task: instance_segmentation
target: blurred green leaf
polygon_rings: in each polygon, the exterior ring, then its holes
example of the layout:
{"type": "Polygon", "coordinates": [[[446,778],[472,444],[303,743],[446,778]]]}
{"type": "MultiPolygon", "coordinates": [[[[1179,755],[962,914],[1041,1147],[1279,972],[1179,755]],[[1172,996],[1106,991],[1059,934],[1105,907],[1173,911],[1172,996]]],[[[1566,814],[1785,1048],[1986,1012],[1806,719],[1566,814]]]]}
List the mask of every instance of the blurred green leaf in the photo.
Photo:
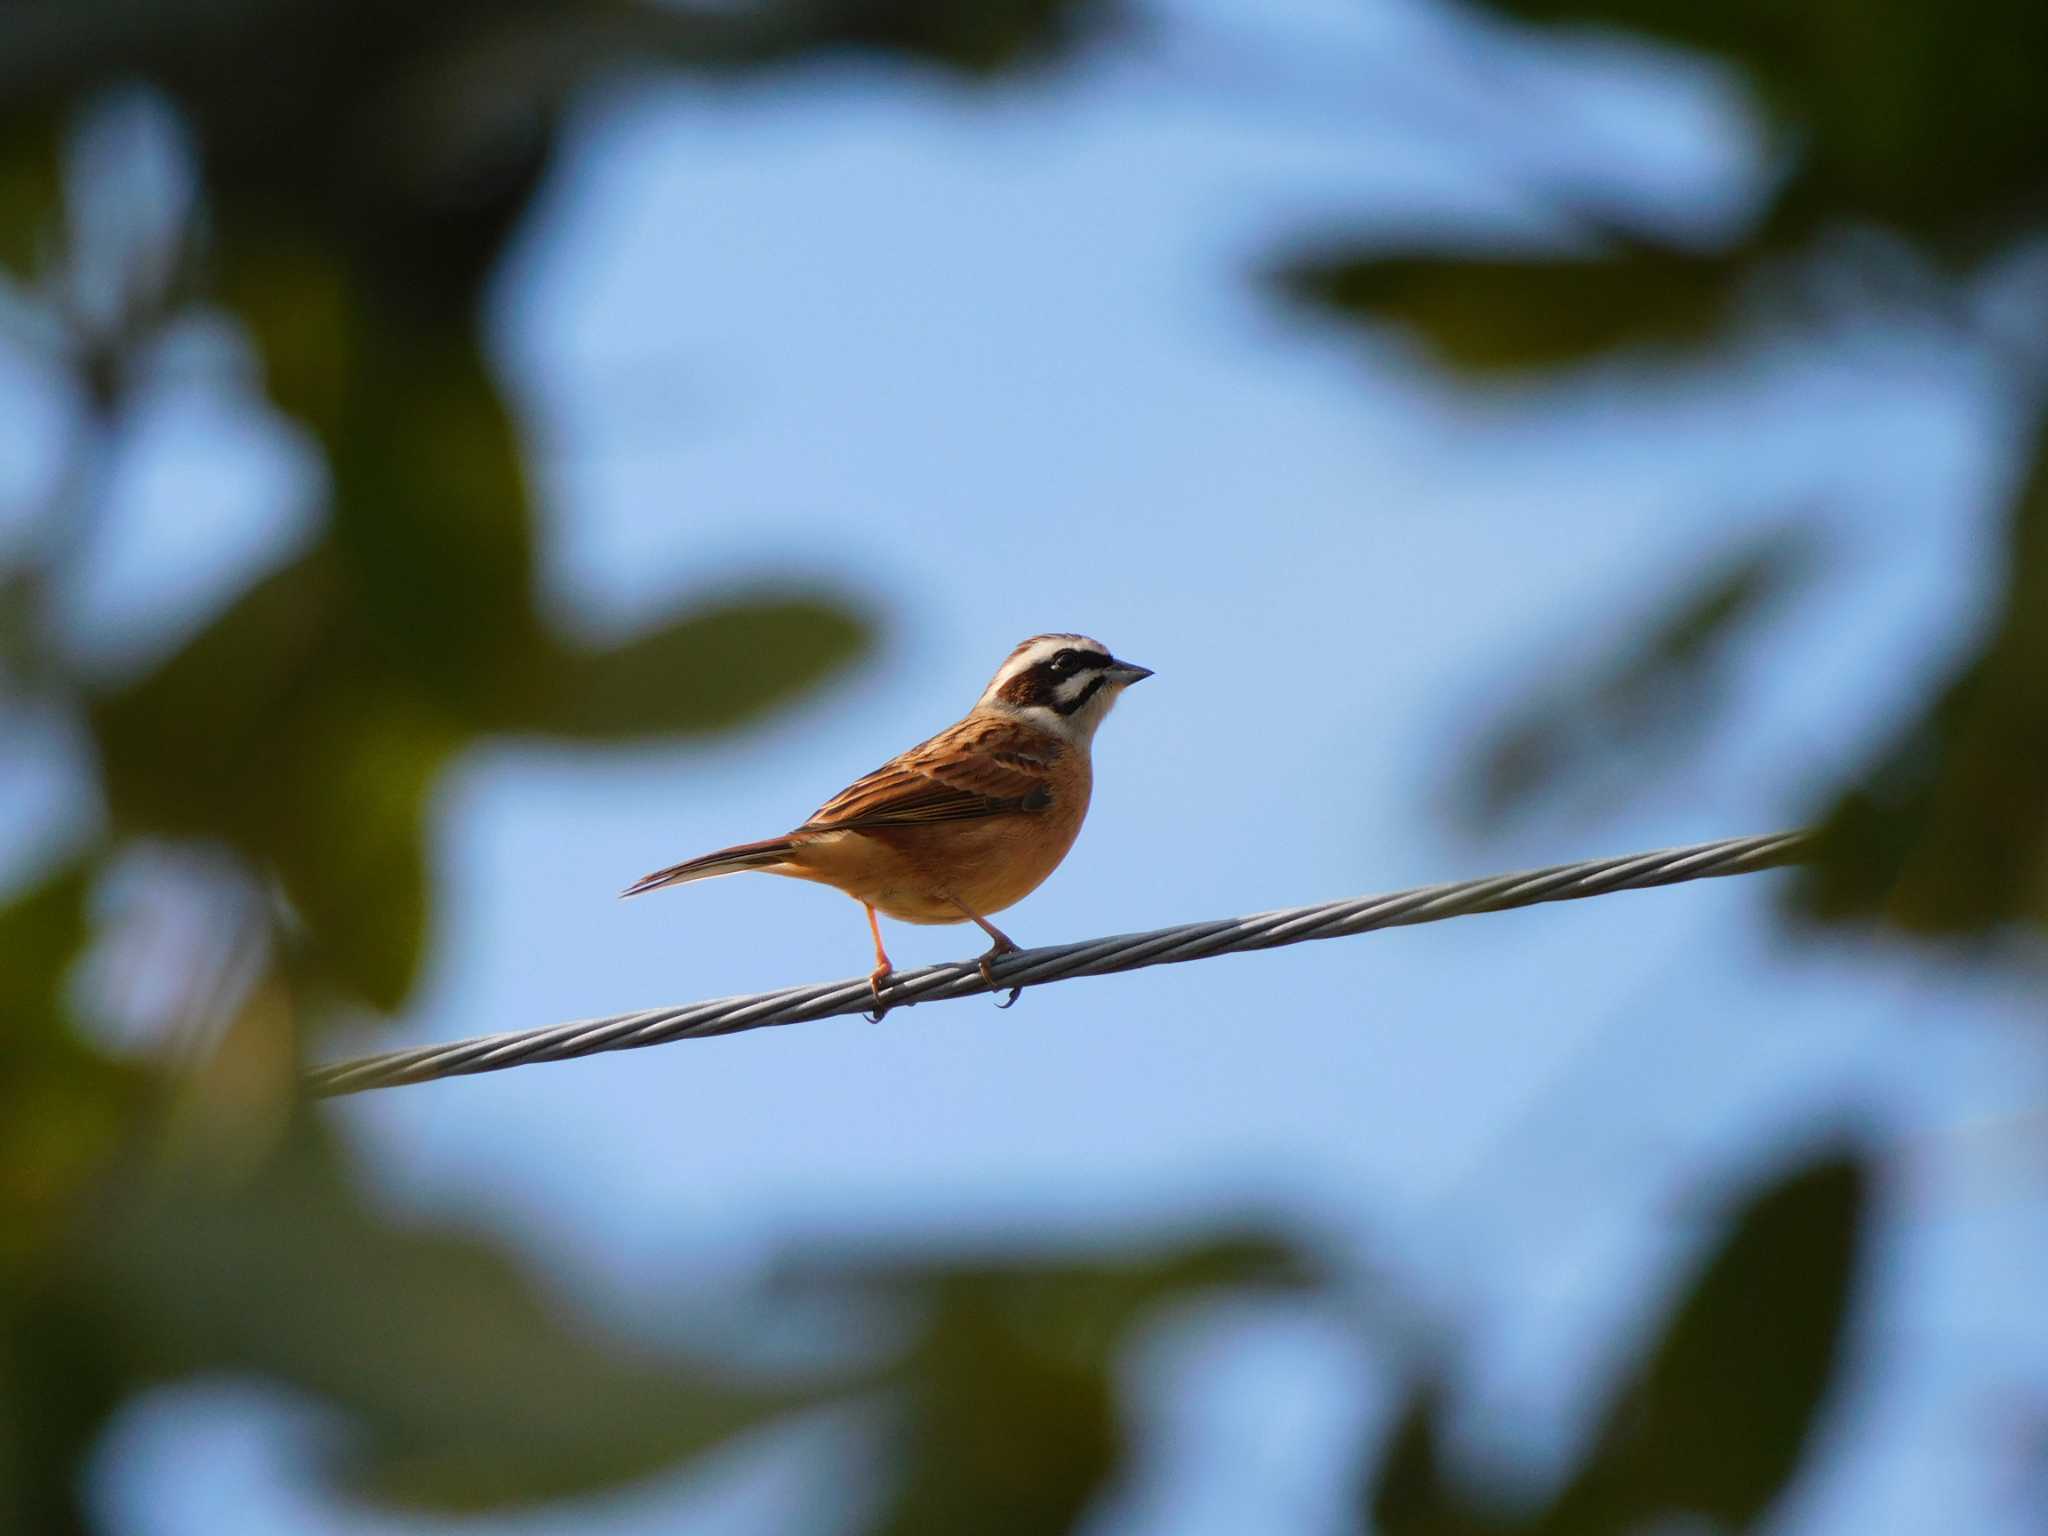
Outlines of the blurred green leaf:
{"type": "Polygon", "coordinates": [[[166,1380],[221,1371],[242,1372],[312,1393],[341,1412],[349,1432],[327,1467],[340,1487],[376,1502],[450,1510],[482,1510],[566,1497],[658,1471],[820,1395],[820,1383],[770,1390],[676,1358],[642,1356],[566,1318],[495,1248],[478,1239],[394,1224],[369,1212],[350,1189],[323,1136],[301,1123],[253,1177],[231,1181],[206,1168],[178,1166],[143,1171],[104,1199],[79,1254],[83,1285],[145,1375],[166,1380]]]}
{"type": "Polygon", "coordinates": [[[1634,1381],[1616,1401],[1577,1472],[1550,1505],[1515,1518],[1500,1510],[1498,1490],[1484,1483],[1465,1485],[1447,1479],[1440,1457],[1442,1383],[1427,1377],[1413,1389],[1380,1463],[1369,1496],[1372,1527],[1383,1536],[1630,1536],[1691,1517],[1714,1521],[1716,1530],[1747,1527],[1764,1515],[1798,1469],[1838,1371],[1868,1214],[1868,1177],[1858,1162],[1829,1157],[1799,1170],[1755,1196],[1673,1315],[1634,1381]]]}
{"type": "MultiPolygon", "coordinates": [[[[0,1001],[6,1008],[8,1045],[19,1050],[42,1049],[65,1035],[60,1004],[61,982],[83,947],[90,930],[86,902],[93,867],[87,860],[73,859],[35,879],[0,902],[0,1001]]],[[[0,1068],[12,1058],[10,1053],[0,1053],[0,1068]]]]}
{"type": "Polygon", "coordinates": [[[1492,8],[1527,21],[1567,25],[1605,25],[1645,34],[1665,41],[1724,54],[1753,68],[1767,68],[1772,60],[1800,55],[1815,24],[1794,10],[1765,0],[1733,0],[1711,7],[1691,6],[1683,0],[1487,0],[1492,8]]]}
{"type": "Polygon", "coordinates": [[[1583,1469],[1535,1528],[1545,1536],[1591,1536],[1640,1530],[1657,1517],[1698,1514],[1730,1527],[1745,1527],[1763,1516],[1797,1471],[1837,1374],[1868,1217],[1868,1177],[1858,1162],[1830,1157],[1800,1170],[1764,1191],[1748,1206],[1651,1351],[1639,1382],[1619,1400],[1583,1469]]]}
{"type": "Polygon", "coordinates": [[[869,1536],[922,1536],[926,1532],[974,1530],[996,1536],[1038,1536],[1076,1528],[1128,1450],[1107,1360],[1090,1350],[1072,1351],[1044,1320],[1019,1319],[994,1290],[965,1281],[945,1288],[926,1339],[905,1373],[909,1395],[898,1450],[905,1471],[884,1517],[869,1528],[869,1536]]]}
{"type": "Polygon", "coordinates": [[[504,666],[489,720],[451,718],[376,637],[355,631],[345,600],[350,585],[329,558],[318,554],[266,578],[158,670],[104,695],[93,709],[110,807],[123,832],[222,839],[277,875],[306,927],[306,953],[342,990],[386,1010],[403,1001],[432,932],[424,818],[437,775],[476,727],[597,740],[730,726],[795,694],[855,650],[864,634],[841,610],[819,600],[763,598],[717,606],[616,650],[578,654],[549,637],[476,663],[504,666]]]}
{"type": "Polygon", "coordinates": [[[1514,1530],[1512,1525],[1490,1520],[1473,1511],[1471,1494],[1446,1483],[1442,1461],[1442,1384],[1426,1377],[1413,1388],[1379,1464],[1367,1502],[1375,1536],[1490,1536],[1514,1530]]]}
{"type": "MultiPolygon", "coordinates": [[[[160,92],[192,146],[202,275],[256,344],[271,399],[315,436],[328,470],[319,542],[308,556],[259,581],[143,675],[99,686],[64,674],[60,647],[50,685],[88,717],[109,816],[94,861],[146,836],[201,840],[233,850],[276,900],[252,946],[277,964],[209,1033],[210,1054],[192,1070],[108,1064],[72,1036],[62,989],[85,935],[86,864],[0,910],[0,973],[16,1038],[0,1073],[0,1529],[84,1530],[82,1467],[119,1404],[156,1382],[244,1372],[335,1407],[349,1434],[330,1471],[345,1488],[384,1501],[464,1511],[564,1497],[655,1471],[841,1385],[765,1390],[680,1361],[655,1361],[564,1319],[487,1243],[388,1221],[361,1205],[326,1141],[279,1097],[294,1047],[349,1000],[397,1006],[432,934],[425,820],[441,768],[480,737],[547,734],[594,740],[725,727],[793,694],[851,656],[867,628],[831,600],[775,590],[706,605],[647,636],[603,650],[565,644],[539,610],[531,497],[514,422],[478,343],[482,298],[549,167],[565,105],[598,71],[668,62],[721,70],[883,49],[979,76],[1055,55],[1109,7],[1080,0],[1005,0],[995,5],[836,0],[683,8],[570,0],[336,7],[321,0],[81,0],[0,8],[0,225],[27,240],[54,185],[54,124],[114,84],[160,92]]],[[[1085,1405],[1065,1433],[1043,1508],[1100,1481],[1113,1414],[1102,1362],[1147,1288],[1126,1275],[1108,1300],[1040,1316],[1030,1284],[948,1304],[928,1349],[956,1372],[926,1403],[973,1390],[959,1345],[1009,1345],[1000,1374],[1030,1400],[1085,1405]]],[[[122,433],[138,345],[188,299],[181,287],[90,356],[108,439],[122,433]]],[[[1151,1266],[1162,1299],[1194,1272],[1151,1266]]]]}
{"type": "Polygon", "coordinates": [[[264,389],[278,409],[310,429],[324,444],[340,429],[361,347],[359,296],[338,252],[319,242],[314,231],[276,226],[276,222],[246,249],[230,244],[219,258],[219,292],[259,348],[264,389]]]}
{"type": "Polygon", "coordinates": [[[343,990],[385,1010],[398,1006],[415,976],[426,939],[425,801],[438,770],[462,739],[458,728],[413,691],[409,676],[389,671],[375,643],[351,631],[340,576],[326,556],[317,554],[265,579],[158,670],[99,698],[92,713],[109,806],[121,832],[218,839],[244,854],[258,869],[275,871],[309,929],[310,954],[343,990]]]}
{"type": "Polygon", "coordinates": [[[40,1272],[0,1278],[0,1530],[31,1536],[84,1536],[99,1529],[84,1509],[86,1481],[81,1472],[100,1437],[101,1429],[133,1385],[116,1335],[82,1312],[62,1280],[40,1272]]]}
{"type": "Polygon", "coordinates": [[[1984,647],[1837,802],[1823,825],[1814,862],[1793,887],[1792,898],[1799,911],[1825,921],[1880,919],[1911,932],[1978,936],[2021,921],[2048,926],[2048,653],[2048,427],[2042,428],[2014,503],[2004,610],[1984,647]]]}
{"type": "Polygon", "coordinates": [[[2048,95],[2038,88],[2038,64],[2048,53],[2048,10],[2028,0],[1906,0],[1881,7],[1783,5],[1761,0],[1699,6],[1683,0],[1490,0],[1502,13],[1545,24],[1606,24],[1719,55],[1740,66],[1798,165],[1782,191],[1805,225],[1880,222],[1915,235],[1928,248],[1979,257],[1989,237],[2009,239],[2017,221],[2040,222],[2040,167],[2048,158],[2048,95]]]}
{"type": "Polygon", "coordinates": [[[824,600],[765,597],[714,604],[622,646],[598,652],[558,651],[535,682],[537,703],[519,722],[545,733],[594,738],[705,731],[733,726],[815,684],[859,652],[866,638],[866,629],[840,606],[824,600]]]}
{"type": "Polygon", "coordinates": [[[360,632],[361,661],[388,668],[433,697],[450,719],[501,720],[541,661],[546,642],[537,613],[530,497],[512,423],[478,348],[469,293],[426,315],[411,312],[428,296],[407,291],[403,278],[375,284],[312,238],[259,238],[254,230],[229,268],[228,290],[267,360],[273,398],[324,433],[330,473],[329,525],[335,595],[360,632]]]}
{"type": "Polygon", "coordinates": [[[1093,24],[1100,24],[1112,7],[1103,0],[980,0],[974,4],[951,3],[947,0],[829,0],[812,8],[828,40],[910,53],[972,74],[988,75],[1051,56],[1071,46],[1093,24]]]}
{"type": "Polygon", "coordinates": [[[507,719],[547,648],[536,605],[531,510],[511,424],[466,325],[447,329],[419,327],[403,335],[358,329],[359,360],[345,388],[341,426],[329,450],[334,483],[333,542],[345,572],[347,596],[368,627],[374,656],[434,697],[449,717],[485,723],[507,719]]]}
{"type": "Polygon", "coordinates": [[[299,810],[295,794],[280,793],[279,768],[293,717],[315,700],[336,653],[354,650],[343,637],[344,599],[332,557],[316,554],[258,581],[188,643],[146,675],[105,691],[91,701],[91,721],[101,757],[108,798],[117,826],[192,838],[211,834],[261,853],[263,843],[248,828],[278,820],[269,803],[284,798],[283,815],[299,810]]]}
{"type": "Polygon", "coordinates": [[[295,817],[279,802],[282,818],[265,829],[266,852],[305,927],[304,952],[320,970],[378,1009],[394,1010],[405,1000],[433,936],[425,828],[430,792],[457,739],[446,725],[399,689],[350,693],[337,689],[325,698],[327,709],[302,717],[277,766],[299,805],[295,817]]]}
{"type": "Polygon", "coordinates": [[[905,1402],[898,1441],[906,1471],[888,1507],[867,1536],[921,1536],[928,1532],[969,1530],[994,1536],[1038,1536],[1076,1528],[1128,1454],[1128,1431],[1117,1406],[1117,1372],[1134,1326],[1155,1309],[1214,1291],[1298,1285],[1307,1277],[1302,1259],[1283,1245],[1260,1237],[1225,1238],[1162,1256],[1059,1267],[1030,1264],[998,1269],[967,1264],[928,1272],[863,1273],[925,1300],[929,1317],[920,1341],[899,1371],[905,1402]]]}
{"type": "Polygon", "coordinates": [[[1749,254],[1703,255],[1630,242],[1596,258],[1404,256],[1359,249],[1328,249],[1290,259],[1272,278],[1292,299],[1357,320],[1407,329],[1450,366],[1478,374],[1547,369],[1577,363],[1612,349],[1697,347],[1714,336],[1731,314],[1754,264],[1749,254]]]}
{"type": "Polygon", "coordinates": [[[1057,55],[1123,12],[1116,0],[993,0],[965,7],[952,0],[765,0],[745,6],[645,5],[629,0],[527,0],[516,8],[483,0],[448,0],[436,7],[336,7],[314,0],[158,0],[139,8],[126,0],[70,0],[0,9],[0,94],[78,90],[107,71],[172,78],[207,99],[233,96],[237,69],[256,57],[274,60],[273,77],[242,81],[245,111],[265,117],[330,115],[358,79],[395,60],[427,59],[441,66],[431,82],[440,89],[477,83],[470,69],[481,55],[504,84],[561,89],[565,64],[576,79],[621,62],[669,62],[707,71],[732,71],[796,62],[851,49],[899,53],[983,77],[1057,55]],[[325,57],[336,63],[326,78],[314,66],[325,57]]]}
{"type": "Polygon", "coordinates": [[[59,158],[60,118],[55,111],[17,113],[0,125],[0,264],[22,279],[33,275],[44,241],[50,238],[60,210],[61,171],[59,158]]]}
{"type": "Polygon", "coordinates": [[[87,901],[93,866],[83,858],[57,868],[0,904],[0,1175],[0,1531],[84,1532],[77,1469],[120,1393],[121,1373],[103,1336],[80,1323],[64,1304],[63,1288],[47,1257],[68,1223],[73,1204],[117,1154],[142,1088],[135,1075],[93,1053],[74,1035],[64,1002],[65,982],[91,935],[87,901]]]}
{"type": "Polygon", "coordinates": [[[88,1048],[75,1033],[66,1000],[66,984],[92,933],[86,902],[95,865],[82,857],[54,870],[0,904],[0,1060],[0,1287],[46,1243],[78,1189],[118,1148],[139,1087],[133,1074],[88,1048]]]}
{"type": "Polygon", "coordinates": [[[1542,795],[1569,791],[1589,804],[1605,806],[1640,786],[1663,764],[1679,761],[1694,749],[1726,700],[1729,651],[1750,627],[1810,577],[1817,563],[1818,547],[1803,529],[1788,527],[1772,531],[1697,576],[1688,588],[1611,654],[1583,671],[1566,675],[1519,703],[1483,743],[1461,789],[1462,808],[1482,824],[1494,823],[1542,795]]]}

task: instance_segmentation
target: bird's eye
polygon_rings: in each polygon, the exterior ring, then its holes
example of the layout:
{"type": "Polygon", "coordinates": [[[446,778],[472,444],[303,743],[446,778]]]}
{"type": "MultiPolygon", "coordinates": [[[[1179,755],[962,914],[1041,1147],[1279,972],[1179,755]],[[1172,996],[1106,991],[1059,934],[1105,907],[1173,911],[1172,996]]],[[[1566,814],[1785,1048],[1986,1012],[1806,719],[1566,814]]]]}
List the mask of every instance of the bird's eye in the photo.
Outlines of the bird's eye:
{"type": "Polygon", "coordinates": [[[1055,653],[1051,661],[1051,668],[1055,674],[1064,675],[1072,672],[1078,663],[1078,655],[1073,649],[1063,649],[1055,653]]]}

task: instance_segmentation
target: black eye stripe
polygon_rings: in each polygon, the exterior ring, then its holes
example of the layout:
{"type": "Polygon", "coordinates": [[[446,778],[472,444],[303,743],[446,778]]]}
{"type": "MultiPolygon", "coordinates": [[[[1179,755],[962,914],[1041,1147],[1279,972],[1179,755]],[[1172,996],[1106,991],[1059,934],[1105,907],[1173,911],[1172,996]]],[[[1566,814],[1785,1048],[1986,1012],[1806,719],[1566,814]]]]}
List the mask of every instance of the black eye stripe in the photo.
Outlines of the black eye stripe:
{"type": "Polygon", "coordinates": [[[1100,688],[1104,686],[1107,680],[1104,675],[1097,675],[1071,700],[1055,702],[1052,706],[1056,712],[1064,716],[1071,715],[1088,702],[1100,688]]]}
{"type": "Polygon", "coordinates": [[[1018,707],[1053,707],[1063,714],[1070,714],[1095,693],[1095,686],[1107,680],[1104,676],[1089,677],[1090,672],[1099,674],[1116,664],[1108,652],[1092,646],[1085,650],[1063,645],[1059,650],[1013,672],[995,692],[1003,701],[1018,707]],[[1072,701],[1061,701],[1061,690],[1074,688],[1078,683],[1084,691],[1072,701]]]}
{"type": "Polygon", "coordinates": [[[1063,649],[1047,660],[1035,665],[1031,671],[1055,678],[1064,678],[1081,669],[1105,667],[1110,664],[1110,657],[1104,653],[1063,649]]]}

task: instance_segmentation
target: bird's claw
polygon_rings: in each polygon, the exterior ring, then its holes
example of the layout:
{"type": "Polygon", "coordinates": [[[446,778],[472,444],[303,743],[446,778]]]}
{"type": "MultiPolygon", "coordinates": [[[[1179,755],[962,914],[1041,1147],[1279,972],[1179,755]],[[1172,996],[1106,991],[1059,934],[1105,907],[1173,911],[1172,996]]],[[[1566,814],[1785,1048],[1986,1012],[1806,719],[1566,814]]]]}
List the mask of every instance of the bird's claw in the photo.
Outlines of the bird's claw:
{"type": "Polygon", "coordinates": [[[871,993],[874,1000],[874,1009],[861,1015],[870,1024],[880,1024],[893,1006],[883,1002],[881,996],[881,983],[887,973],[878,973],[869,977],[871,993]]]}
{"type": "MultiPolygon", "coordinates": [[[[978,959],[978,968],[982,978],[992,993],[1002,989],[996,981],[990,964],[993,960],[1005,954],[1017,952],[1015,944],[997,944],[978,959]]],[[[1021,986],[1011,986],[1008,998],[996,1005],[999,1009],[1006,1009],[1015,1003],[1023,990],[1021,986]]]]}

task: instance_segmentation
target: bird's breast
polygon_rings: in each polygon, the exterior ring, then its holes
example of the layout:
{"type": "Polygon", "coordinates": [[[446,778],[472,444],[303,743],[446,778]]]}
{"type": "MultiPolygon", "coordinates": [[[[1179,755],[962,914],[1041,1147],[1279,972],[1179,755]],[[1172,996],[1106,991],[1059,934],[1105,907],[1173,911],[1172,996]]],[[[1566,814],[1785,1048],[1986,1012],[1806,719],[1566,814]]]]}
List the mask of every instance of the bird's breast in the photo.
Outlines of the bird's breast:
{"type": "Polygon", "coordinates": [[[825,835],[804,850],[804,875],[836,885],[897,920],[927,925],[966,922],[955,901],[985,916],[1004,910],[1035,890],[1057,868],[1071,848],[1085,818],[1092,785],[1085,761],[1057,774],[1050,788],[1052,802],[1040,810],[825,835]]]}

